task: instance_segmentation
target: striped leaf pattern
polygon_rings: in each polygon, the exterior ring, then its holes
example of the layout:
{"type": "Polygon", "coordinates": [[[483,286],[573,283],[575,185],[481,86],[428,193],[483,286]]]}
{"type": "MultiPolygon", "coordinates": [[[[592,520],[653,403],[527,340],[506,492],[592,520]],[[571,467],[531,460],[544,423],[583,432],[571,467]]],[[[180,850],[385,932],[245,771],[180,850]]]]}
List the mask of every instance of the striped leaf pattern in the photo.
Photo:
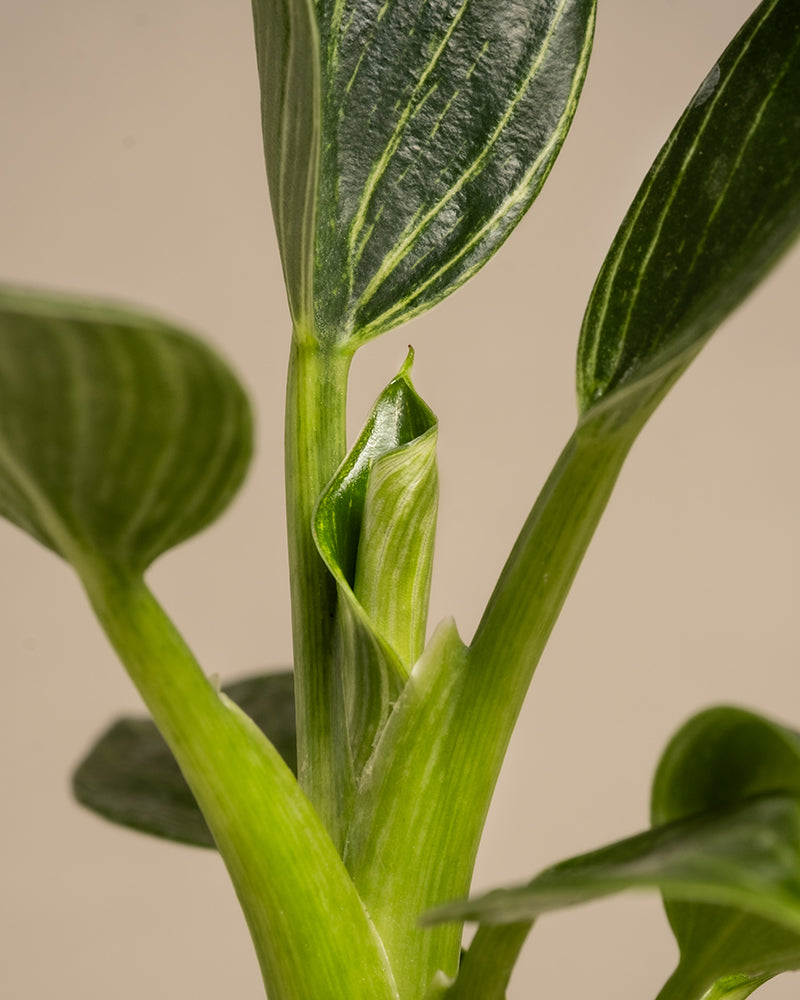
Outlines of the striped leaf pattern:
{"type": "Polygon", "coordinates": [[[261,85],[261,110],[265,157],[270,186],[272,209],[294,328],[301,334],[313,325],[313,264],[319,131],[319,65],[316,19],[312,0],[252,0],[257,60],[261,85]]]}
{"type": "Polygon", "coordinates": [[[246,472],[251,450],[251,421],[248,403],[233,375],[209,349],[185,333],[145,315],[56,297],[0,290],[0,513],[79,568],[96,557],[134,572],[143,571],[157,556],[213,522],[233,497],[246,472]]]}
{"type": "Polygon", "coordinates": [[[339,595],[337,652],[349,742],[356,778],[366,762],[393,703],[397,700],[411,668],[424,647],[438,496],[438,475],[435,457],[437,420],[410,383],[411,354],[405,366],[379,397],[361,435],[320,500],[313,522],[318,550],[335,579],[339,595]]]}
{"type": "Polygon", "coordinates": [[[726,315],[746,296],[796,236],[800,221],[800,8],[795,0],[764,0],[703,82],[646,177],[616,237],[596,283],[584,319],[578,355],[578,393],[582,412],[615,393],[634,409],[666,391],[726,315]]]}
{"type": "Polygon", "coordinates": [[[320,0],[318,7],[322,68],[322,135],[319,201],[317,217],[315,290],[320,337],[360,343],[429,308],[472,275],[507,237],[542,186],[572,119],[587,64],[594,21],[595,0],[454,0],[320,0]]]}
{"type": "MultiPolygon", "coordinates": [[[[467,653],[470,667],[457,677],[458,716],[494,733],[485,757],[503,740],[502,720],[515,718],[546,641],[632,443],[653,410],[723,316],[748,292],[793,238],[799,223],[800,118],[798,114],[800,22],[796,3],[765,0],[711,72],[665,146],[623,224],[597,282],[585,318],[578,358],[579,422],[515,544],[467,653]],[[671,264],[679,259],[686,273],[671,264]]],[[[765,759],[763,741],[747,740],[737,752],[729,742],[716,767],[710,767],[708,744],[689,761],[688,772],[697,787],[706,767],[710,775],[705,788],[732,793],[725,801],[710,796],[685,811],[652,814],[656,826],[716,808],[738,809],[737,798],[789,791],[784,802],[760,804],[732,822],[681,832],[685,870],[669,869],[678,840],[657,832],[565,864],[529,886],[434,910],[430,921],[474,919],[486,922],[475,937],[476,952],[459,966],[466,978],[445,996],[488,996],[487,983],[501,992],[530,920],[549,909],[600,896],[603,877],[620,876],[616,885],[657,885],[684,877],[685,904],[670,900],[667,908],[682,949],[681,965],[658,1000],[688,1000],[715,997],[743,998],[774,972],[800,964],[800,810],[800,786],[787,736],[776,783],[758,785],[745,779],[745,762],[757,773],[765,759]],[[732,905],[732,890],[746,892],[753,891],[746,907],[732,905]],[[748,870],[760,846],[764,865],[752,881],[748,870]],[[687,916],[679,933],[674,914],[687,916]],[[716,965],[696,964],[704,954],[716,965]]],[[[380,907],[361,889],[374,916],[380,907]]],[[[399,723],[399,707],[387,727],[387,734],[399,723]]],[[[442,742],[448,729],[436,719],[442,742]]],[[[414,823],[403,831],[410,841],[414,823]]]]}
{"type": "Polygon", "coordinates": [[[586,70],[594,26],[596,0],[458,0],[319,0],[313,12],[310,0],[253,0],[266,156],[273,211],[297,335],[354,347],[427,309],[468,279],[497,249],[527,210],[544,182],[571,123],[586,70]]]}

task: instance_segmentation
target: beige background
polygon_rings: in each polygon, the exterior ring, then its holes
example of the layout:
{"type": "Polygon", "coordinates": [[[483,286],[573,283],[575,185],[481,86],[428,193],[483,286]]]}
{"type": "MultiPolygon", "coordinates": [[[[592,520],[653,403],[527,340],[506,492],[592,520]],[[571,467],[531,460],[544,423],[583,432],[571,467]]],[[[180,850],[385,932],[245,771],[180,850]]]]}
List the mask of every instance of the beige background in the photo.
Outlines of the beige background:
{"type": "MultiPolygon", "coordinates": [[[[256,77],[246,0],[131,0],[121,3],[4,0],[0,8],[0,273],[3,279],[98,293],[148,305],[204,331],[241,373],[259,409],[259,454],[247,486],[223,522],[155,567],[152,582],[209,671],[228,677],[290,659],[280,444],[287,319],[263,176],[256,77]]],[[[674,392],[637,445],[540,668],[496,796],[476,877],[478,886],[523,879],[545,863],[637,830],[646,823],[649,775],[667,737],[688,714],[714,701],[744,703],[800,725],[797,632],[797,305],[800,259],[795,252],[729,323],[674,392]]],[[[435,311],[364,351],[353,369],[353,429],[414,342],[417,385],[441,417],[442,503],[432,620],[452,612],[468,638],[514,537],[573,423],[572,359],[583,306],[608,242],[654,153],[694,90],[753,4],[753,0],[603,0],[589,79],[572,133],[538,204],[497,258],[467,287],[435,311]]],[[[247,935],[217,857],[113,829],[70,803],[67,773],[89,741],[115,714],[139,706],[65,567],[11,527],[0,525],[0,658],[3,814],[0,833],[0,996],[13,1000],[173,997],[253,1000],[263,994],[247,935]]],[[[532,938],[509,998],[640,1000],[653,996],[671,967],[675,952],[655,897],[607,902],[543,921],[532,938]]],[[[774,1000],[796,996],[797,980],[787,976],[758,995],[774,1000]]]]}

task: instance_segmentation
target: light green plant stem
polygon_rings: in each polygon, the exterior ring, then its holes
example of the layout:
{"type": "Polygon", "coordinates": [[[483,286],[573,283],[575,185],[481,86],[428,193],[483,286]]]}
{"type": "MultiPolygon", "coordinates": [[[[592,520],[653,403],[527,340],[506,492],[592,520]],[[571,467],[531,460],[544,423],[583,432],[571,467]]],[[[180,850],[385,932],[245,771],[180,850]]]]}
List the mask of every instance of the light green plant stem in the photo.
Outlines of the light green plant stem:
{"type": "Polygon", "coordinates": [[[719,980],[710,987],[706,987],[707,978],[702,975],[702,971],[695,968],[685,968],[679,965],[657,996],[656,1000],[744,1000],[772,977],[769,973],[758,976],[729,976],[719,980]]]}
{"type": "Polygon", "coordinates": [[[402,996],[413,997],[428,984],[438,968],[453,976],[458,954],[458,929],[446,926],[421,929],[417,920],[426,909],[467,894],[487,810],[512,732],[534,671],[639,426],[627,425],[618,433],[595,434],[594,425],[580,425],[560,457],[532,511],[507,562],[471,648],[465,649],[445,629],[433,637],[390,717],[360,789],[345,856],[350,872],[388,950],[402,996]]]}
{"type": "Polygon", "coordinates": [[[337,587],[319,555],[312,536],[312,514],[321,492],[346,454],[346,391],[351,355],[295,334],[292,341],[287,390],[285,447],[287,506],[297,720],[298,766],[300,784],[335,840],[339,841],[341,821],[336,804],[348,800],[341,784],[346,778],[346,769],[338,758],[344,743],[337,735],[341,695],[332,660],[337,587]]]}
{"type": "Polygon", "coordinates": [[[506,990],[514,967],[532,926],[531,921],[496,926],[480,925],[471,944],[461,961],[456,981],[443,996],[443,1000],[505,1000],[506,990]]]}
{"type": "Polygon", "coordinates": [[[500,690],[491,700],[497,707],[497,723],[505,714],[508,738],[536,667],[615,484],[635,435],[628,433],[608,437],[591,434],[591,429],[579,425],[559,458],[506,563],[469,649],[474,684],[483,689],[487,681],[500,690]]]}
{"type": "Polygon", "coordinates": [[[212,687],[170,621],[140,578],[83,562],[81,575],[93,606],[112,643],[175,756],[199,804],[231,876],[253,938],[270,1000],[396,1000],[396,992],[381,944],[335,848],[311,806],[277,752],[252,721],[212,687]]]}

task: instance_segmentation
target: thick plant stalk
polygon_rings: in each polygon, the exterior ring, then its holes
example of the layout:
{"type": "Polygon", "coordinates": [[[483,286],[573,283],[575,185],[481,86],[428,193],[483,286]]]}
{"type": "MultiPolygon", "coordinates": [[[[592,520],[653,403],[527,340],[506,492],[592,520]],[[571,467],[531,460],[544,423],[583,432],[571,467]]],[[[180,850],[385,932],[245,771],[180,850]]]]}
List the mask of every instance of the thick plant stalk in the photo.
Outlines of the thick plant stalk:
{"type": "Polygon", "coordinates": [[[299,782],[336,842],[341,838],[340,804],[348,797],[341,785],[348,773],[337,756],[345,751],[343,743],[337,736],[341,695],[333,664],[333,634],[337,596],[335,583],[319,555],[312,534],[312,515],[318,499],[346,452],[346,386],[351,354],[320,346],[316,341],[295,336],[292,343],[288,376],[285,437],[287,516],[291,586],[297,728],[299,782]]]}
{"type": "Polygon", "coordinates": [[[451,977],[457,971],[459,927],[419,928],[419,916],[427,909],[467,893],[485,817],[513,727],[540,656],[638,428],[629,427],[611,440],[597,440],[590,427],[579,427],[555,467],[514,548],[471,647],[463,647],[452,625],[441,625],[415,667],[378,743],[351,824],[345,860],[389,953],[401,994],[412,996],[426,988],[439,968],[451,977]],[[392,870],[387,872],[386,851],[391,850],[392,870]]]}
{"type": "Polygon", "coordinates": [[[398,1000],[383,947],[335,848],[315,812],[276,750],[246,715],[213,689],[170,621],[141,580],[94,565],[81,573],[96,613],[175,756],[201,808],[228,869],[249,926],[270,1000],[398,1000]]]}

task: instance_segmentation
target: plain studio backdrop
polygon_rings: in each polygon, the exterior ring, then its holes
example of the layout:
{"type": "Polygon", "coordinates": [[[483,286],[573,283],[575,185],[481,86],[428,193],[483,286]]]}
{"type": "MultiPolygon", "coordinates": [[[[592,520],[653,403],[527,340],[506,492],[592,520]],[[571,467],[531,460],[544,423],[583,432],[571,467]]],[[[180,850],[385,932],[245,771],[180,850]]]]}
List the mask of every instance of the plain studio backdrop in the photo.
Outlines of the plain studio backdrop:
{"type": "MultiPolygon", "coordinates": [[[[244,491],[219,524],[157,563],[149,580],[208,671],[224,679],[290,662],[281,439],[289,327],[265,185],[249,4],[244,0],[4,1],[0,9],[0,276],[5,281],[86,292],[144,305],[202,332],[242,375],[258,414],[258,452],[244,491]]],[[[795,251],[722,328],[653,419],[633,451],[537,674],[495,797],[476,874],[476,888],[524,880],[545,864],[637,831],[646,825],[649,779],[666,739],[693,712],[712,703],[740,703],[800,727],[796,610],[798,597],[797,322],[800,258],[795,251]]],[[[433,311],[361,352],[352,370],[352,434],[413,343],[416,385],[441,418],[441,506],[431,623],[451,613],[469,638],[515,536],[574,422],[573,363],[582,310],[607,247],[649,164],[691,95],[754,5],[753,0],[604,0],[600,7],[593,60],[575,123],[541,197],[503,249],[473,281],[433,311]]],[[[245,926],[218,856],[117,829],[72,804],[68,774],[95,735],[117,714],[139,710],[137,697],[96,626],[69,568],[4,522],[0,527],[0,659],[3,813],[0,828],[0,995],[11,1000],[171,997],[253,1000],[264,995],[245,926]]],[[[676,951],[655,893],[606,901],[541,920],[528,944],[509,998],[640,1000],[653,997],[673,966],[676,951]]],[[[797,979],[789,975],[760,991],[765,1000],[796,997],[797,979]]]]}

